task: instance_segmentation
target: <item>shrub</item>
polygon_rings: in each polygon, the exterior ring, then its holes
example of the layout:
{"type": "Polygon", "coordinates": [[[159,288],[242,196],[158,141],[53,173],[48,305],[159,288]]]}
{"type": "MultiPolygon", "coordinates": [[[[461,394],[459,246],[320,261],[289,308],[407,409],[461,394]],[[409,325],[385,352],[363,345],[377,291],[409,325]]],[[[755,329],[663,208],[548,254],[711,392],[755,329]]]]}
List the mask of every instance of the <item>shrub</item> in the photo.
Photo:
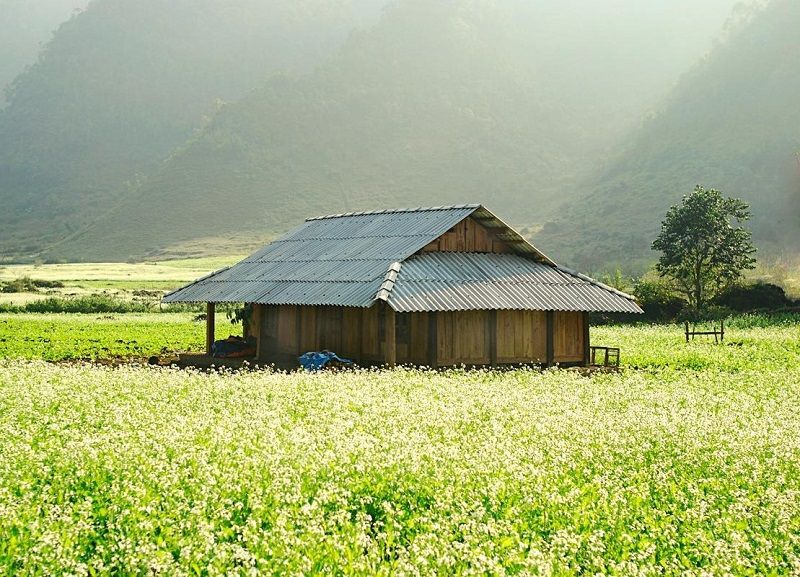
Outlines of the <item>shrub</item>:
{"type": "Polygon", "coordinates": [[[63,282],[59,281],[37,280],[33,280],[32,282],[35,288],[64,288],[65,286],[63,282]]]}
{"type": "Polygon", "coordinates": [[[38,292],[34,282],[28,277],[22,277],[5,283],[2,288],[2,293],[25,293],[38,292]]]}
{"type": "Polygon", "coordinates": [[[62,298],[52,298],[31,302],[24,305],[0,305],[0,312],[24,313],[136,313],[151,312],[153,308],[151,304],[140,302],[122,300],[100,295],[66,299],[62,298]]]}
{"type": "Polygon", "coordinates": [[[644,319],[654,321],[670,321],[676,319],[686,306],[686,302],[675,294],[666,282],[642,279],[635,284],[633,293],[644,311],[644,319]]]}
{"type": "Polygon", "coordinates": [[[794,304],[792,300],[787,297],[783,288],[774,284],[763,282],[758,282],[751,284],[741,284],[733,286],[721,294],[716,300],[716,304],[727,307],[738,312],[747,312],[757,310],[776,310],[788,308],[794,304]]]}

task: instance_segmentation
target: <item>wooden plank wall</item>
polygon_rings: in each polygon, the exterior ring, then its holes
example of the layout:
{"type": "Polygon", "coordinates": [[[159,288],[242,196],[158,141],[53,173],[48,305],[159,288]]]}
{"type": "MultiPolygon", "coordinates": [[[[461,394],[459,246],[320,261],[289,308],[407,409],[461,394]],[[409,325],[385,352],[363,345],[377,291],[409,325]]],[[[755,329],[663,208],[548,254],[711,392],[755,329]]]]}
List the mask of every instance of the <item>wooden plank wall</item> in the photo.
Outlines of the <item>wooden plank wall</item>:
{"type": "Polygon", "coordinates": [[[495,239],[491,231],[472,218],[467,218],[421,250],[425,252],[460,252],[483,253],[511,253],[510,248],[503,242],[495,239]]]}
{"type": "Polygon", "coordinates": [[[490,363],[489,335],[487,329],[489,311],[460,311],[456,312],[438,312],[438,317],[437,336],[438,334],[437,361],[439,366],[448,366],[462,364],[486,365],[490,363]]]}
{"type": "MultiPolygon", "coordinates": [[[[397,363],[429,366],[476,365],[545,364],[547,360],[547,313],[540,311],[460,311],[431,313],[395,313],[397,363]]],[[[259,318],[259,357],[262,361],[294,363],[297,356],[307,352],[327,349],[363,364],[383,364],[386,360],[386,342],[387,314],[381,305],[367,309],[343,307],[264,306],[261,311],[254,312],[254,320],[259,318]]],[[[582,313],[551,312],[554,336],[552,346],[553,362],[579,364],[585,360],[586,348],[585,335],[586,315],[582,313]]]]}
{"type": "Polygon", "coordinates": [[[554,313],[554,360],[558,363],[576,363],[584,361],[585,351],[584,341],[585,337],[584,324],[586,315],[581,312],[558,312],[554,313]]]}
{"type": "Polygon", "coordinates": [[[547,324],[546,319],[547,313],[543,311],[513,311],[501,310],[497,313],[497,364],[546,363],[547,347],[547,324]]]}
{"type": "Polygon", "coordinates": [[[382,362],[382,337],[379,333],[379,307],[367,309],[347,307],[320,307],[255,305],[262,309],[257,313],[260,320],[259,337],[259,359],[265,362],[294,363],[297,357],[308,351],[331,350],[346,358],[377,363],[382,362]]]}

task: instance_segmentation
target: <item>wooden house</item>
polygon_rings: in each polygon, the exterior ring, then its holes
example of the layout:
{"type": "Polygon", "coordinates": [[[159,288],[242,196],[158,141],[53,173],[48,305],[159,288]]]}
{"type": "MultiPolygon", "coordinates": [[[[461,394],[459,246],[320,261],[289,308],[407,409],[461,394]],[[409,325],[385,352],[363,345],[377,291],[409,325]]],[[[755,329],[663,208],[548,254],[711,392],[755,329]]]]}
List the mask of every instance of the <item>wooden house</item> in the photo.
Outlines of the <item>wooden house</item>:
{"type": "Polygon", "coordinates": [[[164,297],[165,302],[208,303],[208,342],[214,342],[214,303],[246,303],[251,305],[250,334],[257,338],[257,361],[282,366],[297,366],[297,356],[309,351],[331,350],[362,365],[407,364],[437,367],[460,365],[588,365],[590,356],[589,312],[642,312],[632,297],[585,276],[559,266],[480,204],[455,206],[352,213],[313,218],[232,267],[220,270],[164,297]]]}

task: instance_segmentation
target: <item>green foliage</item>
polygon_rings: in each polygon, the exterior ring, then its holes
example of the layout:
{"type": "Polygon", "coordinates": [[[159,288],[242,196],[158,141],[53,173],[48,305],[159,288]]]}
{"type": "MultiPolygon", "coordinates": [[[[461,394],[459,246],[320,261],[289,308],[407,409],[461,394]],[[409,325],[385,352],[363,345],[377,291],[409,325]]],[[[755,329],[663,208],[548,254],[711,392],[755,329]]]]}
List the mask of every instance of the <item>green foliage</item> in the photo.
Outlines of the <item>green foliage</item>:
{"type": "Polygon", "coordinates": [[[731,221],[738,223],[748,220],[750,216],[748,205],[739,199],[726,198],[718,191],[697,186],[692,194],[684,197],[682,203],[670,208],[662,224],[661,232],[651,247],[661,253],[656,269],[662,276],[673,279],[677,290],[685,296],[691,309],[696,313],[703,313],[709,303],[741,277],[743,270],[754,268],[755,260],[752,256],[756,251],[751,242],[751,232],[739,226],[733,228],[731,221]]]}
{"type": "Polygon", "coordinates": [[[34,293],[39,291],[39,289],[45,288],[49,289],[56,288],[64,288],[64,283],[59,281],[31,279],[30,277],[24,276],[4,283],[0,283],[0,292],[7,293],[34,293]]]}
{"type": "Polygon", "coordinates": [[[2,287],[0,289],[3,293],[30,293],[37,292],[37,288],[32,279],[28,277],[22,277],[8,282],[2,283],[2,287]]]}
{"type": "MultiPolygon", "coordinates": [[[[122,315],[106,314],[102,316],[75,314],[2,314],[0,318],[0,359],[42,359],[50,361],[61,361],[79,359],[124,359],[128,358],[145,359],[152,355],[165,354],[181,351],[203,351],[205,346],[205,323],[193,321],[193,314],[126,314],[122,315]]],[[[223,334],[228,327],[218,322],[218,334],[223,334]]]]}
{"type": "Polygon", "coordinates": [[[0,304],[0,312],[11,313],[136,313],[152,312],[154,306],[152,302],[140,301],[129,301],[103,295],[92,295],[83,297],[69,298],[53,297],[41,300],[32,301],[24,305],[0,304]]]}
{"type": "Polygon", "coordinates": [[[783,288],[775,284],[760,282],[747,284],[736,284],[730,287],[717,296],[716,303],[739,312],[745,312],[759,310],[777,310],[799,305],[788,298],[783,288]]]}
{"type": "Polygon", "coordinates": [[[570,371],[426,372],[403,370],[330,374],[214,373],[133,367],[57,366],[39,362],[0,362],[0,430],[5,431],[0,489],[0,566],[13,574],[143,574],[554,575],[781,575],[800,565],[796,536],[800,530],[800,393],[800,335],[796,326],[731,330],[739,344],[683,343],[679,327],[603,328],[594,340],[623,345],[623,359],[631,357],[648,369],[586,378],[570,371]]]}
{"type": "Polygon", "coordinates": [[[674,320],[686,306],[686,301],[677,296],[673,286],[669,283],[662,280],[641,279],[634,284],[633,293],[644,312],[644,319],[663,322],[674,320]]]}

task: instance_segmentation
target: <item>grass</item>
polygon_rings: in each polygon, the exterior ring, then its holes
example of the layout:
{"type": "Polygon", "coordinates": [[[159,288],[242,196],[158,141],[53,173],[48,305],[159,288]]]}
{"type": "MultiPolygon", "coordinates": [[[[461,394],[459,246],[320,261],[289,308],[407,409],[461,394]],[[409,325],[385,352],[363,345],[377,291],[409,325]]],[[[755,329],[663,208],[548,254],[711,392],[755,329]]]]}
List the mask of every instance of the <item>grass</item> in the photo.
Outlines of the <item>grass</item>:
{"type": "Polygon", "coordinates": [[[79,281],[131,281],[135,282],[150,281],[190,282],[219,268],[235,263],[238,259],[234,257],[213,257],[215,258],[138,263],[84,263],[25,265],[10,265],[0,266],[0,281],[10,281],[24,277],[45,280],[57,280],[65,283],[79,281]]]}
{"type": "MultiPolygon", "coordinates": [[[[777,323],[753,316],[730,322],[730,344],[684,343],[680,327],[601,327],[593,331],[594,342],[623,346],[624,372],[587,378],[569,371],[453,372],[391,371],[317,374],[205,373],[131,366],[53,365],[38,361],[0,360],[0,574],[241,574],[456,575],[460,574],[779,575],[800,571],[800,328],[787,317],[777,323]]],[[[79,357],[126,328],[156,347],[184,341],[190,332],[200,345],[203,325],[179,315],[128,315],[116,318],[0,315],[0,330],[40,336],[48,325],[71,336],[45,344],[20,343],[25,357],[45,356],[86,334],[79,357]]]]}
{"type": "Polygon", "coordinates": [[[727,321],[725,342],[718,345],[714,343],[713,337],[699,337],[686,345],[682,326],[674,325],[604,326],[593,327],[591,337],[593,345],[620,346],[623,366],[640,369],[670,369],[700,371],[709,370],[735,372],[752,370],[754,364],[763,369],[780,369],[792,366],[800,366],[800,318],[788,316],[770,320],[765,317],[747,316],[727,321]]]}
{"type": "MultiPolygon", "coordinates": [[[[205,322],[193,322],[194,314],[177,313],[168,315],[154,313],[150,314],[101,315],[61,314],[0,314],[0,359],[41,359],[52,361],[83,359],[89,360],[127,358],[143,359],[153,355],[185,351],[203,351],[205,344],[205,322]]],[[[234,327],[223,317],[218,319],[217,334],[223,337],[231,333],[241,331],[241,327],[234,327]]]]}
{"type": "Polygon", "coordinates": [[[8,574],[67,573],[356,575],[455,574],[788,574],[799,566],[796,536],[800,527],[798,369],[738,372],[671,370],[585,378],[567,372],[425,373],[405,370],[321,375],[237,374],[213,375],[167,370],[12,363],[0,366],[0,428],[6,436],[0,480],[0,563],[8,574]]]}

